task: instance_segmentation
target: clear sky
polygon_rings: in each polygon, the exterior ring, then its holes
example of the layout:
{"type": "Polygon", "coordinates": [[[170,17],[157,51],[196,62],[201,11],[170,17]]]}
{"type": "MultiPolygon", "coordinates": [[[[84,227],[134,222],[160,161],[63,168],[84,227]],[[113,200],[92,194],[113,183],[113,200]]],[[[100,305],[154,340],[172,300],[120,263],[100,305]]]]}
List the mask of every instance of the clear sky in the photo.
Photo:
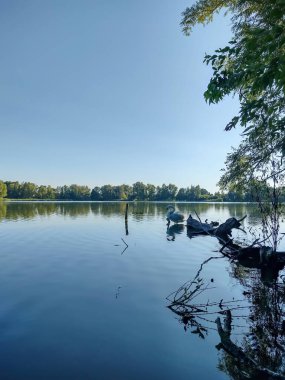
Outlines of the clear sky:
{"type": "Polygon", "coordinates": [[[205,27],[198,26],[190,37],[183,36],[180,28],[181,12],[194,1],[152,0],[50,0],[46,1],[30,0],[0,0],[0,68],[0,127],[1,145],[0,180],[30,181],[40,184],[62,185],[74,183],[91,186],[107,184],[131,184],[138,180],[157,185],[170,182],[182,187],[199,184],[211,191],[215,190],[227,152],[240,141],[239,131],[224,132],[224,127],[237,110],[237,103],[230,98],[218,105],[207,106],[202,96],[211,74],[210,68],[203,64],[204,54],[224,46],[230,38],[229,19],[219,15],[213,23],[205,27]]]}

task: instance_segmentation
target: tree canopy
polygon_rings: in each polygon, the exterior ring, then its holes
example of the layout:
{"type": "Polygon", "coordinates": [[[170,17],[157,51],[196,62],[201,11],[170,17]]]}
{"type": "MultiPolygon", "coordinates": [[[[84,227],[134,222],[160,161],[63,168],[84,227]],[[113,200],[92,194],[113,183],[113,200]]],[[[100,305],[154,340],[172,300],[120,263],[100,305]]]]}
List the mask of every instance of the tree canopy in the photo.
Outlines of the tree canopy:
{"type": "Polygon", "coordinates": [[[186,9],[183,13],[182,25],[184,33],[190,34],[194,26],[199,23],[204,24],[210,22],[218,11],[228,11],[231,15],[233,37],[226,47],[218,49],[213,54],[205,56],[205,62],[213,68],[213,74],[204,95],[206,101],[210,103],[217,103],[230,94],[238,96],[240,104],[239,113],[233,117],[225,127],[227,131],[240,125],[242,129],[243,140],[239,147],[228,154],[226,165],[226,171],[220,182],[221,186],[226,187],[235,185],[240,186],[247,183],[249,179],[258,179],[264,181],[271,177],[280,175],[285,169],[283,161],[285,153],[285,13],[285,0],[262,1],[258,0],[199,0],[191,7],[186,9]]]}
{"type": "MultiPolygon", "coordinates": [[[[59,186],[55,188],[49,185],[37,185],[31,182],[5,181],[7,182],[0,181],[0,198],[17,199],[44,200],[53,200],[96,201],[190,201],[251,201],[251,196],[249,192],[239,192],[231,191],[227,193],[221,193],[217,192],[213,194],[198,185],[193,185],[183,188],[178,189],[177,185],[171,184],[163,184],[159,187],[152,184],[145,184],[139,181],[131,185],[121,184],[123,185],[110,185],[96,186],[91,190],[88,186],[84,186],[75,184],[69,185],[59,186]]],[[[283,196],[285,200],[285,192],[283,196]]]]}
{"type": "Polygon", "coordinates": [[[6,197],[7,193],[7,188],[6,184],[2,181],[0,181],[0,199],[6,197]]]}

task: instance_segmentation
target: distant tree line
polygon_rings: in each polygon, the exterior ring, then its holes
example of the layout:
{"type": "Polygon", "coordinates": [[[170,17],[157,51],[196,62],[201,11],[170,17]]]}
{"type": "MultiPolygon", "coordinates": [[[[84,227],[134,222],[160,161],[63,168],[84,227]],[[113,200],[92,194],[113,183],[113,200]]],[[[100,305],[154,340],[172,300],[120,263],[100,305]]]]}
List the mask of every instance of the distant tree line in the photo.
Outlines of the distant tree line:
{"type": "Polygon", "coordinates": [[[221,201],[230,202],[243,201],[250,202],[252,199],[250,192],[246,193],[240,193],[232,191],[226,193],[216,192],[213,194],[198,185],[184,188],[179,188],[173,184],[158,186],[137,182],[130,186],[125,184],[116,186],[111,185],[97,186],[91,189],[87,186],[83,186],[75,184],[60,186],[55,188],[50,186],[38,185],[30,182],[6,181],[7,182],[0,181],[0,198],[15,199],[59,200],[100,201],[111,201],[126,200],[130,201],[134,200],[145,201],[221,201]]]}

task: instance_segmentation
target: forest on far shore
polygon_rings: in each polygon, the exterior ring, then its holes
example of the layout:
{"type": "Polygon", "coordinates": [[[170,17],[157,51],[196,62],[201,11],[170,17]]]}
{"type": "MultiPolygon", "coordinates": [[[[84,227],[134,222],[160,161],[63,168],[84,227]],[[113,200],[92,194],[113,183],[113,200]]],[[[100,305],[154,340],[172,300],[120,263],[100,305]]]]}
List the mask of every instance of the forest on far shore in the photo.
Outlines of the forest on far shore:
{"type": "MultiPolygon", "coordinates": [[[[92,190],[87,186],[78,185],[76,184],[55,187],[42,185],[37,185],[31,182],[5,181],[7,182],[0,181],[0,199],[6,199],[53,200],[104,201],[113,201],[126,200],[131,201],[135,200],[142,201],[198,201],[243,202],[248,202],[252,201],[252,197],[251,192],[240,193],[233,191],[212,193],[198,185],[184,188],[179,188],[173,184],[157,186],[150,184],[145,184],[141,182],[137,182],[130,186],[125,184],[114,186],[113,185],[95,186],[92,190]]],[[[283,197],[285,201],[285,191],[283,197]]]]}

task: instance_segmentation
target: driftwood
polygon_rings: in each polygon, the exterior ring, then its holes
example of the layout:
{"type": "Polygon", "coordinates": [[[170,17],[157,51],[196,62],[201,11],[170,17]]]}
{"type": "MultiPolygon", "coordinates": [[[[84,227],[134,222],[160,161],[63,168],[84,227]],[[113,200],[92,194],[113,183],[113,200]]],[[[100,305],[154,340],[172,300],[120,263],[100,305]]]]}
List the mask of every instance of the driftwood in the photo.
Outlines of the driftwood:
{"type": "Polygon", "coordinates": [[[201,302],[195,303],[195,299],[201,294],[213,288],[213,279],[208,282],[205,282],[201,275],[203,269],[206,264],[212,260],[222,259],[222,256],[213,256],[202,262],[194,278],[184,283],[176,290],[167,296],[166,298],[170,303],[167,307],[178,316],[180,321],[184,326],[184,330],[190,329],[192,334],[198,334],[199,337],[204,339],[207,334],[209,329],[208,322],[216,323],[210,318],[217,314],[225,314],[224,308],[231,311],[240,311],[244,309],[248,310],[248,302],[244,299],[234,299],[227,301],[222,299],[217,301],[211,301],[209,300],[205,303],[201,302]]]}
{"type": "MultiPolygon", "coordinates": [[[[251,289],[270,289],[266,299],[263,290],[257,296],[253,294],[252,304],[248,304],[247,299],[215,300],[209,300],[205,303],[196,298],[202,293],[212,288],[214,279],[204,281],[201,273],[204,265],[214,259],[222,259],[222,256],[210,257],[202,263],[195,277],[191,280],[186,282],[166,298],[170,303],[167,307],[176,315],[183,328],[203,339],[207,336],[208,330],[212,329],[211,324],[215,324],[221,341],[215,348],[222,349],[229,355],[225,356],[225,365],[227,365],[227,359],[232,370],[241,373],[241,378],[260,379],[268,380],[273,379],[285,380],[283,364],[279,364],[280,357],[284,354],[284,345],[275,337],[285,337],[285,325],[284,314],[279,309],[283,301],[284,291],[284,284],[277,281],[279,270],[285,266],[285,252],[274,252],[272,248],[265,245],[269,239],[257,239],[251,244],[246,247],[235,243],[231,237],[231,233],[234,228],[241,230],[241,222],[245,217],[239,220],[231,217],[219,226],[206,222],[202,222],[198,215],[196,220],[190,215],[187,221],[187,236],[192,237],[201,235],[215,237],[221,245],[220,252],[231,260],[247,267],[260,269],[261,279],[261,284],[251,289]],[[239,322],[241,318],[247,323],[252,320],[250,337],[246,336],[241,346],[231,337],[233,328],[242,327],[239,322]],[[251,345],[250,338],[253,333],[254,343],[259,342],[259,336],[262,332],[264,325],[266,339],[260,338],[260,344],[257,349],[251,345]],[[267,350],[270,346],[277,349],[272,361],[263,360],[260,352],[270,359],[271,352],[267,354],[267,350]],[[267,307],[255,305],[260,296],[260,304],[264,303],[267,307]],[[265,314],[260,316],[258,310],[265,310],[265,314]],[[277,307],[271,310],[271,306],[276,302],[277,307]],[[263,347],[265,341],[268,346],[263,347]],[[276,372],[276,368],[281,370],[276,372]]],[[[251,294],[245,290],[244,295],[251,294]]]]}
{"type": "Polygon", "coordinates": [[[246,247],[241,246],[235,243],[231,237],[233,228],[245,232],[241,227],[241,222],[246,218],[246,214],[242,219],[230,218],[220,225],[216,222],[202,222],[198,214],[196,212],[197,219],[194,219],[190,214],[187,220],[187,235],[191,238],[198,235],[208,235],[217,238],[222,247],[221,247],[220,252],[225,256],[237,261],[245,267],[261,269],[261,277],[266,281],[271,281],[277,278],[279,271],[285,267],[285,252],[273,252],[272,248],[265,245],[264,244],[266,240],[262,241],[257,239],[250,245],[246,247]]]}
{"type": "Polygon", "coordinates": [[[226,301],[222,299],[219,301],[211,301],[209,300],[205,303],[195,302],[194,299],[207,290],[211,289],[210,284],[205,284],[203,280],[200,276],[203,266],[211,260],[220,258],[218,257],[211,257],[202,263],[196,275],[193,280],[187,282],[166,298],[171,303],[167,307],[179,317],[179,320],[185,331],[189,330],[192,334],[196,334],[200,338],[205,339],[212,323],[216,324],[218,334],[220,338],[220,343],[215,347],[219,350],[222,349],[236,360],[236,367],[246,375],[245,378],[271,380],[269,379],[285,380],[284,374],[274,371],[264,366],[260,365],[260,360],[252,355],[247,350],[240,347],[231,340],[232,327],[237,326],[233,324],[233,318],[247,318],[247,313],[240,315],[240,311],[251,309],[245,300],[234,300],[226,301]],[[212,319],[215,315],[223,315],[223,324],[221,321],[221,317],[219,316],[214,320],[212,319]]]}
{"type": "Polygon", "coordinates": [[[231,236],[232,229],[237,228],[235,229],[240,229],[241,223],[241,221],[245,219],[247,217],[245,216],[239,220],[235,218],[231,218],[227,219],[224,223],[220,224],[217,222],[206,223],[208,222],[206,221],[203,223],[197,214],[198,220],[194,219],[191,214],[190,214],[187,220],[187,228],[193,230],[192,233],[201,234],[205,234],[205,233],[214,235],[218,237],[224,237],[231,236]]]}
{"type": "Polygon", "coordinates": [[[241,223],[247,216],[246,214],[244,217],[238,220],[235,218],[231,218],[227,219],[225,223],[223,223],[216,228],[215,232],[214,232],[216,236],[231,236],[231,233],[232,229],[240,229],[241,223]]]}
{"type": "Polygon", "coordinates": [[[192,217],[190,214],[187,220],[187,228],[189,228],[193,230],[193,233],[201,234],[214,233],[215,229],[215,226],[211,223],[203,223],[193,218],[192,217]]]}

